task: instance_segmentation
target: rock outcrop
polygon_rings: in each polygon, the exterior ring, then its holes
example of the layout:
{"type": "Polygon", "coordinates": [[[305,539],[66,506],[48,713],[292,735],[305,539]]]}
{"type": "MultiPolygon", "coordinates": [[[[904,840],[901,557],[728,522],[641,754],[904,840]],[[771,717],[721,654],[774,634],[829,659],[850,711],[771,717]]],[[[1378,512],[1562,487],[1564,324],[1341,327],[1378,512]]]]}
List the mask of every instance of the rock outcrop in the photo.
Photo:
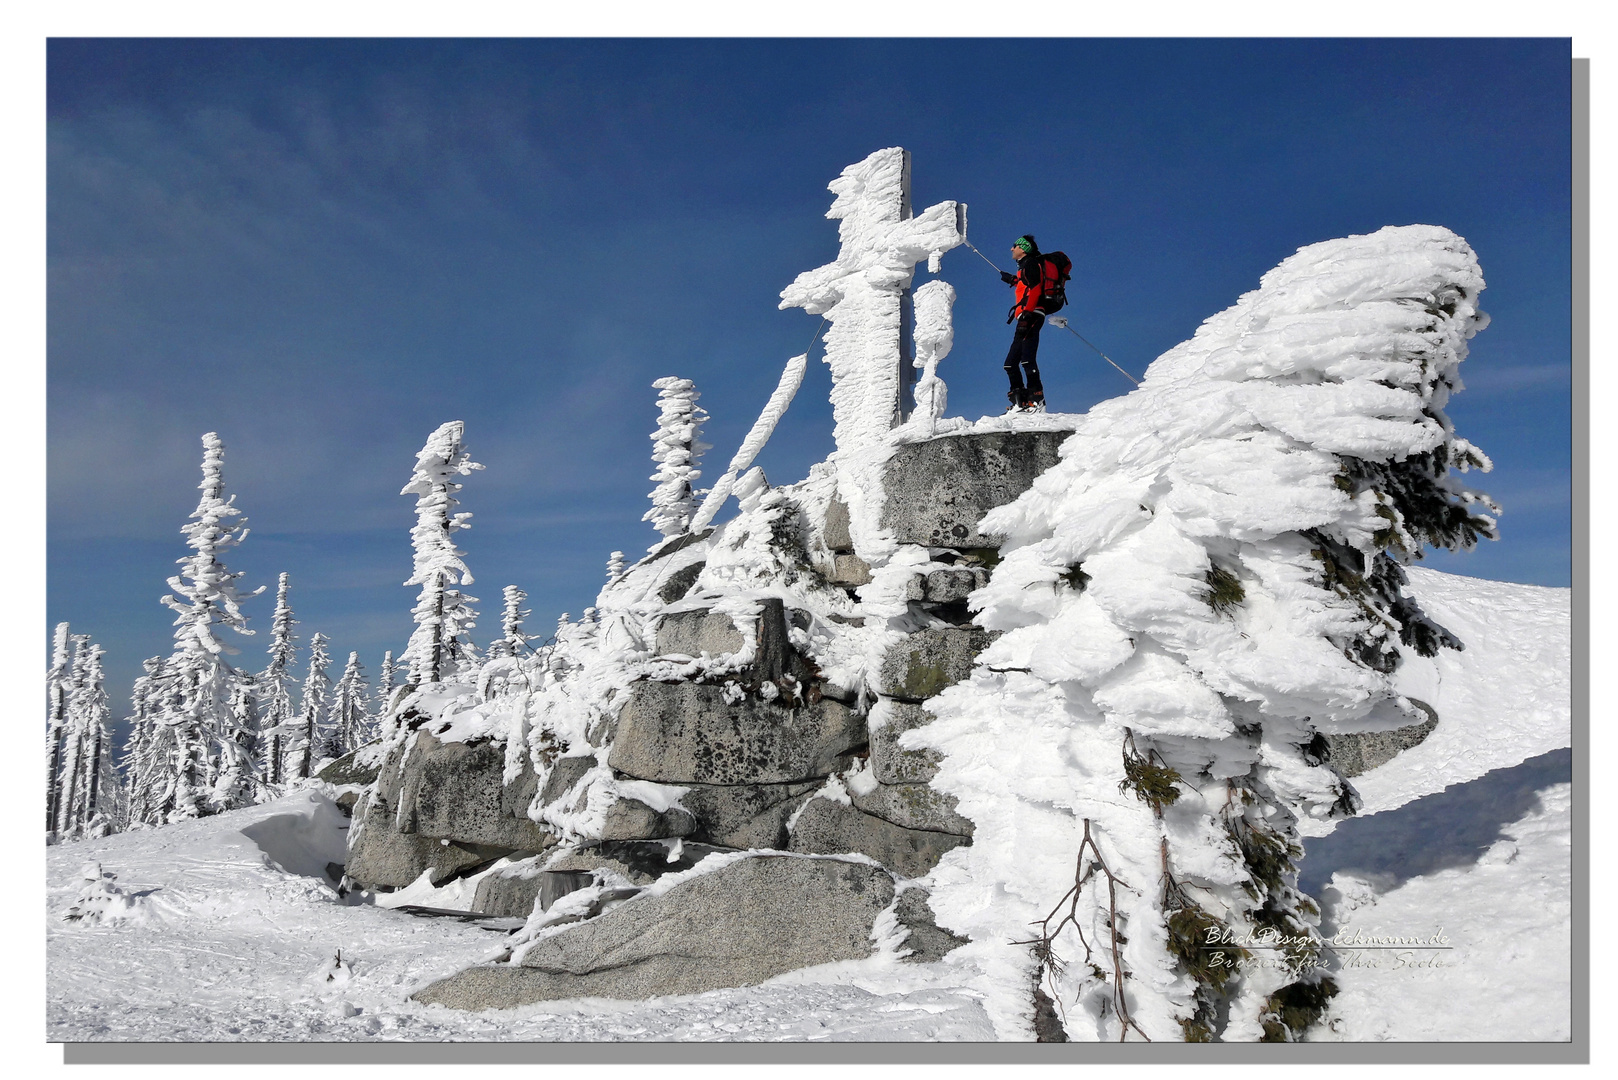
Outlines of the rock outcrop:
{"type": "MultiPolygon", "coordinates": [[[[869,864],[832,858],[762,855],[740,858],[715,871],[691,877],[658,894],[631,900],[567,931],[533,942],[517,962],[475,966],[416,992],[415,1000],[465,1009],[508,1008],[539,1001],[584,997],[641,998],[753,985],[800,967],[870,956],[875,919],[895,901],[893,876],[869,864]]],[[[917,898],[902,913],[922,927],[917,942],[921,959],[939,956],[956,942],[933,925],[924,900],[917,898]]]]}
{"type": "MultiPolygon", "coordinates": [[[[1019,495],[1054,457],[1060,431],[995,431],[900,445],[887,465],[884,527],[927,550],[923,564],[899,584],[910,613],[900,637],[863,613],[860,595],[880,571],[858,550],[847,506],[812,485],[771,493],[776,505],[709,534],[670,541],[625,574],[618,588],[639,591],[640,605],[578,624],[574,662],[549,657],[545,685],[567,686],[577,664],[616,646],[631,677],[583,709],[587,722],[565,735],[548,720],[550,705],[528,706],[543,717],[514,752],[510,725],[458,720],[494,712],[491,687],[482,699],[405,698],[373,779],[357,806],[347,875],[351,883],[382,889],[475,876],[474,911],[578,925],[538,941],[515,963],[476,967],[421,991],[417,998],[472,1009],[583,995],[637,997],[751,984],[795,967],[869,955],[875,918],[893,904],[915,960],[935,959],[962,941],[935,926],[922,889],[894,885],[926,874],[948,850],[971,843],[972,825],[930,781],[938,766],[935,753],[901,746],[903,733],[931,722],[926,700],[966,677],[993,635],[971,625],[966,597],[989,580],[993,542],[974,531],[980,513],[1019,495]],[[772,850],[781,854],[734,859],[705,874],[698,864],[709,854],[772,850]],[[771,565],[762,583],[735,570],[737,546],[757,561],[771,565]],[[638,895],[670,872],[689,875],[671,889],[638,895]],[[870,659],[850,667],[849,649],[870,659]]],[[[351,761],[330,767],[349,781],[363,776],[351,761]]]]}

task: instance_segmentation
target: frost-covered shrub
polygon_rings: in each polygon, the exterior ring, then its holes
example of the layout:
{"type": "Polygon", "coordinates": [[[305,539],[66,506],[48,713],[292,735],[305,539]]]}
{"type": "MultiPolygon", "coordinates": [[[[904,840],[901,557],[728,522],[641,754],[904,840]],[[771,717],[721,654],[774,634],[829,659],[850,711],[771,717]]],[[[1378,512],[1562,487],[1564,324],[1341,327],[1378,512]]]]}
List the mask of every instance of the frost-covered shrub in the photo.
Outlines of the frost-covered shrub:
{"type": "Polygon", "coordinates": [[[1471,248],[1447,229],[1414,225],[1310,246],[1283,262],[1252,291],[1153,364],[1138,391],[1095,407],[1061,449],[1061,460],[1016,501],[989,514],[981,528],[1006,538],[991,582],[970,599],[979,625],[1002,632],[972,677],[928,704],[940,720],[903,740],[945,754],[935,782],[978,827],[973,846],[952,851],[935,872],[934,910],[1020,987],[1037,958],[1008,959],[1004,943],[1022,939],[1072,884],[1083,833],[1126,889],[1082,889],[1076,925],[1048,944],[1067,965],[1044,967],[1075,1038],[1119,1039],[1122,1026],[1153,1038],[1293,1039],[1334,990],[1319,964],[1318,907],[1295,888],[1301,824],[1353,812],[1354,791],[1322,761],[1317,734],[1386,729],[1422,719],[1389,679],[1403,652],[1460,646],[1405,594],[1403,565],[1428,546],[1462,550],[1495,533],[1492,504],[1452,474],[1490,463],[1455,432],[1444,411],[1470,338],[1487,323],[1475,304],[1484,284],[1471,248]],[[1231,978],[1206,968],[1184,941],[1215,926],[1238,942],[1274,938],[1231,978]]]}
{"type": "Polygon", "coordinates": [[[116,874],[105,870],[98,862],[87,862],[81,869],[81,886],[77,899],[61,914],[64,920],[84,926],[91,926],[109,922],[129,921],[141,916],[145,899],[128,893],[116,884],[116,874]]]}

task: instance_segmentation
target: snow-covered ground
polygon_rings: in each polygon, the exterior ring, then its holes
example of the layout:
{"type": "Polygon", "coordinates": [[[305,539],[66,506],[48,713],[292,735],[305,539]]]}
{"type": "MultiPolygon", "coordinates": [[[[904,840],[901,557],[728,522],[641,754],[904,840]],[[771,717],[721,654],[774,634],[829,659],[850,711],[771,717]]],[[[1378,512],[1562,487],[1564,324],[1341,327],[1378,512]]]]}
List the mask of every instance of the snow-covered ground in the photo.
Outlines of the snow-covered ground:
{"type": "MultiPolygon", "coordinates": [[[[200,821],[52,847],[47,854],[47,1036],[54,1041],[127,1040],[988,1040],[994,1030],[965,972],[953,964],[901,965],[886,956],[792,973],[761,986],[648,1002],[586,1001],[537,1005],[502,1013],[467,1014],[409,1002],[412,989],[500,951],[511,920],[483,925],[342,901],[322,875],[326,863],[343,861],[346,820],[325,796],[307,790],[271,804],[200,821]],[[66,921],[90,861],[113,873],[122,896],[99,926],[66,921]]],[[[1326,931],[1342,941],[1443,936],[1446,949],[1339,949],[1341,991],[1317,1040],[1560,1040],[1569,1037],[1570,832],[1569,591],[1471,580],[1417,569],[1411,583],[1427,611],[1468,643],[1467,651],[1411,664],[1409,692],[1435,705],[1441,722],[1426,743],[1356,780],[1368,812],[1308,841],[1303,877],[1323,903],[1326,931]]]]}

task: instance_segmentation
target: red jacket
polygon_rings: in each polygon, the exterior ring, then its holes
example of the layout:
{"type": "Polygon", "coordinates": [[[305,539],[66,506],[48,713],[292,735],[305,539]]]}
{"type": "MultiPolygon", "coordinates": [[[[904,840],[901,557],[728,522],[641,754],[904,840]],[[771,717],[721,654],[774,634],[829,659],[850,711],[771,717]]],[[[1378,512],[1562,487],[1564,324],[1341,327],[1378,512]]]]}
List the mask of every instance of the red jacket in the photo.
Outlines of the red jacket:
{"type": "Polygon", "coordinates": [[[1018,262],[1019,270],[1014,284],[1015,302],[1011,314],[1014,318],[1032,311],[1040,310],[1040,302],[1046,291],[1058,285],[1058,272],[1056,266],[1042,255],[1028,254],[1018,262]]]}

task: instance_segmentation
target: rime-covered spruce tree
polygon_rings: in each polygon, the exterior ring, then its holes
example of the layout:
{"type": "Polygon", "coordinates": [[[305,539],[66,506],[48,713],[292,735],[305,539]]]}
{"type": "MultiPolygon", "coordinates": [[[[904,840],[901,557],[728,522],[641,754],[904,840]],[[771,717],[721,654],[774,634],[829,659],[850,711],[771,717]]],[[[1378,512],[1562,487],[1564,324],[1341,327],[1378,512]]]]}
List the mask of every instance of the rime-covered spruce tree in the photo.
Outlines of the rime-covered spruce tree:
{"type": "Polygon", "coordinates": [[[282,571],[278,581],[276,603],[272,617],[268,667],[256,679],[263,744],[263,781],[270,785],[279,785],[284,781],[286,739],[292,731],[297,714],[293,706],[291,688],[295,681],[293,673],[296,657],[296,639],[292,631],[296,623],[289,601],[289,575],[282,571]]]}
{"type": "Polygon", "coordinates": [[[329,700],[331,681],[327,671],[331,660],[326,648],[330,640],[317,631],[310,639],[308,670],[303,686],[298,724],[297,747],[292,751],[297,762],[291,778],[299,780],[307,779],[313,775],[315,768],[327,749],[329,700]]]}
{"type": "Polygon", "coordinates": [[[700,441],[701,427],[710,417],[696,403],[700,396],[691,380],[669,376],[657,380],[651,385],[659,391],[658,430],[651,435],[654,446],[652,458],[658,467],[651,478],[658,483],[649,496],[653,506],[642,516],[667,540],[687,532],[696,507],[694,482],[702,476],[697,467],[703,452],[711,447],[700,441]]]}
{"type": "Polygon", "coordinates": [[[237,807],[253,804],[261,793],[260,723],[255,677],[247,672],[238,672],[238,678],[232,691],[227,728],[221,743],[220,761],[214,786],[215,803],[225,807],[237,807]]]}
{"type": "Polygon", "coordinates": [[[417,522],[411,533],[414,551],[414,573],[404,584],[421,586],[413,613],[415,629],[400,660],[409,666],[411,684],[418,685],[442,681],[467,673],[475,663],[476,652],[466,632],[475,627],[476,612],[469,605],[477,599],[463,594],[454,586],[470,584],[473,580],[453,539],[456,532],[469,527],[470,513],[454,511],[461,485],[453,479],[484,467],[472,461],[463,445],[464,423],[451,420],[434,431],[418,455],[413,476],[400,494],[416,496],[417,522]]]}
{"type": "Polygon", "coordinates": [[[340,757],[356,749],[370,740],[372,736],[367,697],[367,684],[357,652],[351,652],[343,672],[332,694],[330,737],[326,753],[331,757],[340,757]]]}
{"type": "Polygon", "coordinates": [[[1426,720],[1423,706],[1400,695],[1390,677],[1404,659],[1463,644],[1426,617],[1406,586],[1405,565],[1428,547],[1458,551],[1495,536],[1494,505],[1455,475],[1490,463],[1455,431],[1445,412],[1471,337],[1487,323],[1476,302],[1484,283],[1471,248],[1448,229],[1414,225],[1313,245],[1284,261],[1253,291],[1152,364],[1138,390],[1087,412],[1055,464],[1019,499],[990,513],[980,527],[1005,539],[989,584],[972,598],[978,625],[1003,633],[980,657],[973,677],[927,702],[937,721],[903,737],[902,745],[941,752],[935,785],[975,824],[974,844],[951,851],[934,871],[931,903],[943,927],[968,935],[986,970],[1023,992],[1024,1022],[1044,1005],[1075,1040],[1295,1041],[1325,1013],[1334,994],[1315,901],[1297,888],[1302,835],[1356,809],[1357,795],[1331,767],[1325,735],[1387,730],[1426,720]]]}
{"type": "Polygon", "coordinates": [[[48,842],[56,837],[61,790],[62,758],[68,730],[68,711],[73,663],[73,640],[68,622],[61,622],[54,628],[51,660],[47,675],[47,741],[46,830],[48,842]]]}
{"type": "Polygon", "coordinates": [[[381,732],[389,709],[394,690],[397,685],[397,668],[392,651],[386,651],[379,667],[376,698],[376,707],[373,726],[377,732],[381,732]]]}
{"type": "Polygon", "coordinates": [[[502,636],[491,644],[488,651],[491,659],[503,657],[518,657],[527,649],[531,637],[523,632],[523,620],[532,612],[521,607],[528,595],[516,585],[508,585],[503,589],[502,636]]]}
{"type": "Polygon", "coordinates": [[[232,808],[231,793],[214,790],[222,772],[221,762],[233,760],[238,750],[233,738],[232,703],[237,701],[240,673],[223,658],[239,651],[218,638],[220,628],[251,636],[239,604],[264,589],[239,594],[235,582],[243,575],[228,570],[220,557],[249,534],[232,497],[225,497],[222,470],[224,447],[216,432],[204,434],[202,496],[183,532],[194,553],[180,560],[181,572],[167,581],[173,592],[161,600],[176,613],[174,650],[163,668],[164,689],[153,715],[157,737],[151,751],[168,762],[171,772],[155,809],[165,821],[197,817],[232,808]]]}
{"type": "Polygon", "coordinates": [[[151,657],[143,662],[144,674],[135,679],[132,690],[132,711],[127,723],[129,733],[120,765],[127,794],[127,820],[130,825],[159,825],[165,821],[164,804],[170,790],[170,770],[160,753],[165,733],[159,731],[156,721],[167,680],[162,677],[163,657],[151,657]]]}
{"type": "Polygon", "coordinates": [[[72,658],[68,678],[59,772],[57,778],[56,817],[52,831],[59,840],[105,835],[120,828],[121,787],[111,761],[111,716],[101,660],[104,651],[86,635],[72,635],[68,648],[72,658]]]}

